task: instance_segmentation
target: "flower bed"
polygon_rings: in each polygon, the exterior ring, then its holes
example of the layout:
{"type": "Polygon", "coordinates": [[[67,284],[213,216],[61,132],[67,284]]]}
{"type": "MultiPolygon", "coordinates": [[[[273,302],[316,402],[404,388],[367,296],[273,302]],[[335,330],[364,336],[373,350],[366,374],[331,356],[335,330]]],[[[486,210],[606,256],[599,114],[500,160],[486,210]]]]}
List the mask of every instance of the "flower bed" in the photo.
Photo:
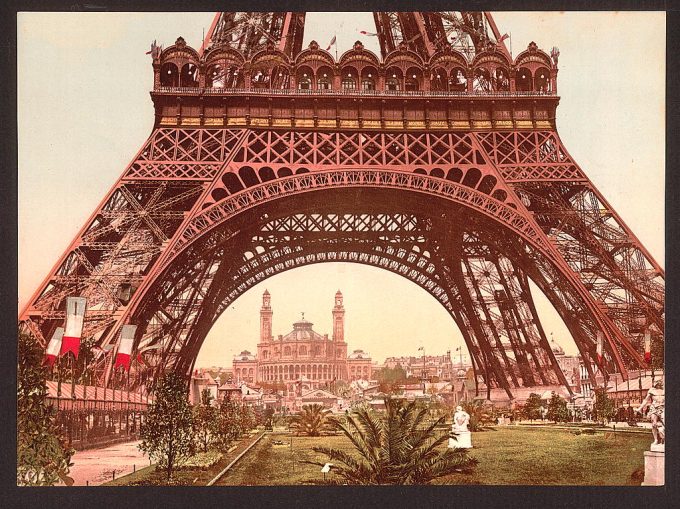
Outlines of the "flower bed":
{"type": "Polygon", "coordinates": [[[215,451],[210,451],[208,452],[204,452],[198,453],[188,459],[176,468],[180,469],[208,469],[217,463],[222,457],[222,453],[215,451]]]}

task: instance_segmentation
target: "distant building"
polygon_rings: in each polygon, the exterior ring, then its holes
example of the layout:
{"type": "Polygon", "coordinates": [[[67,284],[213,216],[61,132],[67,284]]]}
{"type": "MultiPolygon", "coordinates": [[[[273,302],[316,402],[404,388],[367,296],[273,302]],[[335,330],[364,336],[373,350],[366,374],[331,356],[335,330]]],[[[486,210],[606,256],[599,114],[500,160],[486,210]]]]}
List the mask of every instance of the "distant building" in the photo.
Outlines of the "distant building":
{"type": "Polygon", "coordinates": [[[372,366],[371,357],[361,349],[355,350],[349,355],[347,359],[348,377],[350,381],[359,380],[370,380],[372,375],[372,366]]]}
{"type": "Polygon", "coordinates": [[[200,404],[203,390],[207,389],[212,398],[213,402],[217,400],[219,383],[213,378],[207,370],[203,370],[195,369],[190,380],[189,391],[189,402],[193,405],[200,404]]]}
{"type": "Polygon", "coordinates": [[[332,336],[317,333],[313,328],[313,323],[303,318],[293,324],[293,330],[284,335],[273,336],[273,312],[270,293],[265,290],[262,297],[262,306],[260,312],[260,338],[255,355],[245,350],[233,358],[233,374],[235,382],[241,381],[267,384],[284,383],[289,394],[300,394],[302,390],[309,390],[327,387],[339,380],[347,381],[360,378],[367,379],[372,375],[371,356],[362,350],[356,350],[348,357],[347,353],[348,347],[344,335],[344,322],[345,312],[342,293],[338,291],[335,295],[335,302],[332,310],[333,322],[332,336]]]}
{"type": "Polygon", "coordinates": [[[258,363],[255,355],[251,354],[251,352],[244,350],[233,358],[233,371],[236,381],[239,381],[255,383],[257,381],[258,369],[258,363]]]}
{"type": "Polygon", "coordinates": [[[556,360],[567,381],[568,382],[573,393],[576,394],[581,393],[582,389],[582,384],[581,359],[580,355],[566,355],[562,347],[555,342],[554,339],[551,338],[550,345],[556,360]]]}
{"type": "Polygon", "coordinates": [[[435,377],[442,381],[452,381],[464,375],[472,365],[463,362],[461,357],[458,362],[454,363],[451,356],[451,352],[447,350],[447,354],[441,355],[411,356],[388,357],[383,364],[384,367],[392,369],[400,366],[405,372],[407,377],[432,380],[435,377]]]}

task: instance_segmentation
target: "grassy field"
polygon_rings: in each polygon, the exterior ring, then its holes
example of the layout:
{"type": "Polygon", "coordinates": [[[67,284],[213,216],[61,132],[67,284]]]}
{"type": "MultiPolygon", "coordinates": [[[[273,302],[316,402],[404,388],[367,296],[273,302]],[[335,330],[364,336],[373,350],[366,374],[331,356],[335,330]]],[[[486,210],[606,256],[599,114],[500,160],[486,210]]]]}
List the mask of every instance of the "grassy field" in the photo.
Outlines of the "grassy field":
{"type": "MultiPolygon", "coordinates": [[[[593,435],[575,435],[572,431],[547,428],[499,427],[495,430],[472,434],[474,449],[470,453],[480,461],[474,474],[459,474],[440,479],[439,484],[518,484],[541,485],[640,485],[643,475],[643,451],[647,449],[651,440],[647,434],[617,433],[613,437],[600,431],[593,435]]],[[[292,446],[274,446],[272,440],[291,441],[291,435],[267,435],[233,468],[217,483],[223,485],[282,485],[301,484],[311,480],[321,480],[323,476],[318,467],[302,463],[306,460],[325,460],[324,456],[313,452],[310,448],[320,445],[352,451],[351,444],[342,436],[320,437],[292,437],[292,446]]]]}

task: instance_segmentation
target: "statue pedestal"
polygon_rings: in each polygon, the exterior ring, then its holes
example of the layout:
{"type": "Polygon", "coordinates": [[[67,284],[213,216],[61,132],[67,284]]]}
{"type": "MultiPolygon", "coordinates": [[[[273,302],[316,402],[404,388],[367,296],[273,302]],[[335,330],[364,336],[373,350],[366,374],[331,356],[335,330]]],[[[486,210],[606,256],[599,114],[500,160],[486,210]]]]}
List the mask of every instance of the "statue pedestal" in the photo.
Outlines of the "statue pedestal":
{"type": "Polygon", "coordinates": [[[644,480],[642,484],[644,486],[662,486],[665,482],[664,472],[665,466],[665,451],[644,451],[645,471],[644,480]]]}
{"type": "Polygon", "coordinates": [[[471,441],[471,431],[462,431],[460,432],[454,432],[456,435],[456,439],[450,438],[448,448],[461,448],[468,449],[473,447],[471,441]]]}

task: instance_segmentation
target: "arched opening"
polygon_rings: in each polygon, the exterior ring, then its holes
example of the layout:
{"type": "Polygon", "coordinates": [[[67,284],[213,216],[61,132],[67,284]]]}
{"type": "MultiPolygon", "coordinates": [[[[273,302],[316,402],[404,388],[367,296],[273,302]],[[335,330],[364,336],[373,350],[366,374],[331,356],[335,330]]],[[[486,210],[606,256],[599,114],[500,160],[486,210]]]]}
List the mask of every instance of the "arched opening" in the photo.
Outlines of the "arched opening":
{"type": "Polygon", "coordinates": [[[161,86],[176,87],[179,85],[179,72],[177,67],[174,63],[170,62],[165,62],[161,67],[160,74],[160,78],[161,86]]]}
{"type": "Polygon", "coordinates": [[[446,175],[447,180],[449,180],[455,182],[460,182],[462,178],[463,174],[462,170],[458,168],[451,168],[447,173],[447,177],[446,175]]]}
{"type": "Polygon", "coordinates": [[[497,179],[490,175],[486,175],[481,181],[477,188],[480,191],[486,194],[490,194],[492,190],[493,190],[497,183],[497,179]]]}
{"type": "Polygon", "coordinates": [[[225,88],[244,88],[244,77],[242,73],[237,66],[233,65],[226,69],[225,74],[225,88]]]}
{"type": "Polygon", "coordinates": [[[468,169],[462,182],[464,186],[475,188],[481,177],[481,173],[479,169],[475,168],[468,169]]]}
{"type": "Polygon", "coordinates": [[[259,170],[259,176],[261,181],[264,182],[275,180],[276,177],[272,168],[266,167],[264,167],[259,170]]]}
{"type": "Polygon", "coordinates": [[[450,91],[461,92],[465,92],[467,89],[467,84],[466,71],[461,67],[457,67],[452,70],[450,76],[448,80],[448,86],[450,91]]]}
{"type": "Polygon", "coordinates": [[[270,88],[275,89],[286,89],[290,88],[290,77],[289,70],[286,66],[282,65],[277,65],[272,69],[270,81],[270,88]]]}
{"type": "Polygon", "coordinates": [[[542,67],[536,70],[534,78],[534,87],[536,92],[542,93],[546,93],[551,92],[550,72],[546,68],[542,67]]]}
{"type": "Polygon", "coordinates": [[[233,173],[230,172],[223,175],[222,180],[227,189],[229,193],[234,194],[244,189],[244,187],[242,183],[237,176],[233,173]]]}
{"type": "Polygon", "coordinates": [[[298,69],[296,75],[297,88],[300,90],[313,90],[313,80],[314,74],[311,68],[307,66],[303,66],[298,69]]]}
{"type": "Polygon", "coordinates": [[[510,91],[509,72],[506,68],[501,67],[497,67],[494,71],[494,91],[505,92],[510,91]]]}
{"type": "Polygon", "coordinates": [[[403,86],[402,87],[403,79],[403,75],[400,69],[395,67],[387,69],[385,83],[385,89],[388,91],[398,91],[402,90],[403,86]]]}
{"type": "Polygon", "coordinates": [[[449,91],[448,78],[448,74],[446,70],[442,67],[437,67],[432,71],[430,85],[431,90],[436,91],[449,91]]]}
{"type": "MultiPolygon", "coordinates": [[[[285,198],[277,198],[270,204],[256,205],[256,213],[238,213],[225,231],[218,223],[213,230],[215,237],[209,232],[205,232],[198,243],[193,244],[191,249],[183,252],[188,256],[193,253],[200,258],[206,254],[208,245],[213,253],[222,252],[231,260],[246,246],[256,246],[257,255],[253,259],[243,260],[244,265],[233,264],[234,275],[239,276],[230,283],[228,272],[220,276],[221,285],[215,287],[216,294],[212,297],[222,304],[214,316],[218,316],[251,287],[279,273],[306,265],[321,265],[331,261],[347,261],[386,269],[410,280],[425,290],[432,297],[459,323],[454,312],[455,301],[450,298],[458,290],[441,287],[434,276],[438,269],[432,258],[435,251],[426,244],[391,244],[388,236],[401,234],[399,228],[391,226],[382,231],[376,231],[381,239],[351,247],[352,243],[343,243],[348,248],[329,247],[327,242],[306,242],[304,232],[297,225],[307,224],[303,217],[294,217],[288,224],[285,215],[295,210],[312,210],[327,218],[333,217],[341,218],[349,224],[370,225],[385,224],[367,220],[353,222],[346,212],[335,208],[341,203],[360,207],[362,214],[373,213],[377,210],[388,210],[392,220],[408,219],[408,229],[411,239],[418,230],[418,221],[412,223],[407,214],[436,209],[437,214],[423,218],[428,224],[428,231],[437,231],[437,220],[453,227],[459,233],[449,231],[444,235],[436,237],[438,242],[468,242],[485,244],[494,249],[508,250],[507,259],[522,262],[522,257],[527,256],[527,247],[533,250],[537,249],[533,244],[518,236],[510,227],[512,219],[506,217],[509,226],[500,226],[501,218],[494,219],[469,207],[447,199],[428,196],[423,193],[423,181],[431,177],[423,176],[417,178],[419,191],[392,191],[387,187],[334,190],[332,195],[324,191],[305,192],[303,202],[298,202],[300,196],[296,194],[285,198]],[[277,224],[275,238],[268,233],[269,224],[277,224]],[[371,213],[361,208],[371,203],[371,213]],[[275,239],[276,244],[268,244],[268,237],[275,239]],[[228,232],[238,232],[236,236],[224,235],[228,232]],[[281,228],[290,223],[290,230],[281,228]],[[381,207],[397,207],[390,210],[381,207]],[[327,258],[332,253],[335,258],[327,258]]],[[[505,388],[505,384],[518,387],[539,383],[536,378],[541,372],[554,373],[546,367],[546,358],[515,359],[510,350],[493,361],[480,357],[481,353],[474,349],[477,341],[487,340],[481,332],[477,339],[466,337],[466,342],[471,349],[471,355],[477,355],[477,374],[486,376],[493,389],[505,388]],[[491,373],[480,374],[479,369],[492,366],[496,373],[507,372],[510,381],[491,373]],[[526,367],[526,362],[541,365],[541,370],[526,367]],[[505,362],[507,367],[498,367],[505,362]]],[[[448,265],[450,270],[463,271],[458,278],[466,278],[468,271],[476,270],[474,278],[486,278],[486,273],[497,269],[473,269],[494,262],[485,259],[477,260],[476,256],[465,260],[463,266],[448,265]]],[[[473,167],[466,172],[465,183],[469,190],[455,196],[483,196],[473,187],[481,178],[481,172],[473,167]]],[[[329,350],[316,345],[312,352],[323,367],[326,355],[333,355],[329,350]]],[[[554,293],[550,286],[554,282],[547,279],[539,280],[541,290],[554,293]]],[[[505,269],[506,277],[516,277],[517,267],[505,269]]],[[[528,355],[520,346],[509,344],[508,348],[517,349],[517,355],[528,355]]],[[[337,231],[352,238],[353,230],[341,227],[337,231]]],[[[194,346],[196,353],[204,337],[196,336],[194,346]]],[[[542,278],[543,270],[536,270],[527,276],[542,278]]],[[[164,303],[150,295],[150,302],[164,303]]],[[[494,210],[503,205],[493,202],[494,210]]],[[[560,287],[560,292],[569,291],[567,287],[560,287]]],[[[481,203],[476,197],[470,204],[481,203]]],[[[488,291],[494,294],[496,288],[489,287],[488,291]]],[[[202,330],[209,330],[210,326],[202,325],[202,330]]],[[[461,331],[470,332],[463,326],[459,326],[461,331]]],[[[219,214],[212,212],[211,217],[218,218],[219,214]]],[[[538,322],[526,322],[533,327],[538,322]]],[[[565,309],[561,309],[560,314],[569,312],[565,309]]],[[[310,180],[306,176],[297,180],[310,180]]],[[[327,182],[335,181],[324,176],[327,182]]],[[[505,210],[503,217],[511,212],[505,210]]],[[[320,377],[326,375],[321,369],[320,377]]],[[[357,235],[363,226],[358,226],[357,235]]],[[[192,265],[184,262],[183,267],[192,265]]],[[[283,294],[291,294],[289,289],[283,294]]],[[[446,278],[447,283],[454,280],[446,278]]],[[[238,197],[229,197],[233,201],[238,197]]],[[[244,205],[248,202],[241,200],[244,205]]]]}
{"type": "Polygon", "coordinates": [[[481,67],[475,69],[474,74],[473,87],[473,91],[481,93],[489,93],[493,91],[493,82],[491,73],[488,68],[481,67]]]}
{"type": "Polygon", "coordinates": [[[270,88],[270,74],[268,69],[264,68],[255,68],[251,73],[251,81],[252,85],[256,88],[270,88]]]}
{"type": "Polygon", "coordinates": [[[526,67],[522,67],[516,72],[515,85],[517,91],[531,91],[533,87],[532,84],[532,74],[530,70],[526,67]]]}
{"type": "Polygon", "coordinates": [[[253,169],[249,166],[245,166],[239,169],[239,176],[246,187],[251,187],[256,185],[260,183],[253,169]]]}
{"type": "Polygon", "coordinates": [[[356,69],[352,67],[346,67],[342,69],[341,80],[341,88],[344,90],[356,90],[357,86],[358,74],[356,69]]]}
{"type": "Polygon", "coordinates": [[[180,76],[180,86],[185,87],[198,87],[198,68],[195,64],[191,63],[186,63],[182,68],[180,76]]]}
{"type": "Polygon", "coordinates": [[[366,91],[372,91],[376,89],[376,81],[378,74],[378,70],[371,66],[365,66],[361,72],[361,90],[366,91]]]}
{"type": "Polygon", "coordinates": [[[422,72],[419,68],[413,67],[408,69],[405,75],[405,85],[404,87],[405,91],[419,91],[422,87],[422,72]]]}
{"type": "Polygon", "coordinates": [[[323,66],[318,69],[316,76],[317,89],[322,90],[331,90],[332,88],[333,72],[331,68],[327,66],[323,66]]]}
{"type": "Polygon", "coordinates": [[[207,71],[206,78],[206,88],[225,88],[226,82],[226,74],[224,69],[218,64],[209,66],[207,71]]]}

